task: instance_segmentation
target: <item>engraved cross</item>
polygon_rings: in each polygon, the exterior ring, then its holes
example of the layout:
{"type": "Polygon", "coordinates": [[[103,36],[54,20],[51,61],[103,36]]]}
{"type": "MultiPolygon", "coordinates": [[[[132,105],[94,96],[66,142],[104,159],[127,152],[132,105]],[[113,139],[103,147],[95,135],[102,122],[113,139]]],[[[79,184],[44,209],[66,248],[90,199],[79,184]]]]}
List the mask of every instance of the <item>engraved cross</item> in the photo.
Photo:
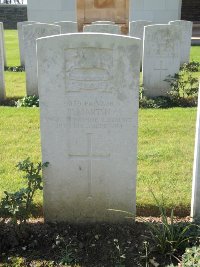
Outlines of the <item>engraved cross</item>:
{"type": "Polygon", "coordinates": [[[97,154],[93,153],[92,144],[92,133],[87,133],[87,153],[85,154],[69,154],[69,156],[72,160],[73,159],[87,160],[87,167],[88,185],[88,197],[92,197],[92,160],[101,160],[106,159],[110,157],[110,154],[97,154]]]}
{"type": "Polygon", "coordinates": [[[163,68],[163,63],[161,60],[158,68],[154,68],[155,71],[159,71],[160,77],[159,75],[160,81],[160,83],[164,81],[165,78],[166,80],[166,76],[163,80],[162,73],[162,72],[166,73],[164,72],[168,70],[168,68],[164,67],[163,68]]]}

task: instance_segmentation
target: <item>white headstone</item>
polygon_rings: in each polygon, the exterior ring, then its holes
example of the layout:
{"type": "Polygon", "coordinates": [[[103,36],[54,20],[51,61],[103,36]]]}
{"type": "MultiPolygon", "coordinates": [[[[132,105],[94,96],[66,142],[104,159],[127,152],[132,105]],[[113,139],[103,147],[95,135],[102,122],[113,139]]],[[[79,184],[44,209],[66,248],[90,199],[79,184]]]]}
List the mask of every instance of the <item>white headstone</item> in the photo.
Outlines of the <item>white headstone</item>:
{"type": "Polygon", "coordinates": [[[61,34],[72,33],[76,33],[78,31],[78,27],[77,22],[67,21],[62,21],[60,22],[55,22],[54,24],[61,26],[61,34]]]}
{"type": "Polygon", "coordinates": [[[27,25],[23,26],[24,43],[25,53],[25,59],[26,81],[26,85],[27,95],[38,95],[38,90],[37,71],[37,66],[36,45],[36,39],[47,36],[56,35],[60,34],[61,32],[61,27],[57,25],[46,24],[42,23],[35,23],[37,24],[27,25]]]}
{"type": "Polygon", "coordinates": [[[4,66],[7,66],[6,51],[5,44],[4,31],[4,27],[2,22],[0,22],[0,37],[2,41],[3,56],[4,58],[4,66]]]}
{"type": "Polygon", "coordinates": [[[169,24],[171,25],[175,25],[179,27],[180,29],[181,35],[182,33],[181,40],[181,64],[188,63],[189,63],[190,59],[190,54],[191,42],[192,34],[193,22],[181,20],[176,20],[178,21],[170,21],[169,24]]]}
{"type": "Polygon", "coordinates": [[[166,25],[157,25],[145,26],[144,35],[144,40],[143,63],[143,75],[144,95],[151,97],[162,96],[166,96],[170,89],[169,82],[164,81],[169,75],[174,76],[174,74],[179,72],[180,64],[180,46],[181,34],[178,26],[166,25]]]}
{"type": "Polygon", "coordinates": [[[3,44],[4,40],[2,34],[0,34],[0,100],[4,100],[5,98],[5,90],[4,75],[4,53],[3,44]]]}
{"type": "Polygon", "coordinates": [[[116,34],[120,34],[121,32],[120,27],[118,25],[110,24],[93,24],[89,25],[85,25],[83,28],[83,32],[94,32],[105,33],[116,34]]]}
{"type": "MultiPolygon", "coordinates": [[[[129,36],[136,37],[136,38],[140,38],[142,41],[142,43],[143,44],[144,27],[148,25],[150,25],[153,23],[150,21],[138,20],[140,21],[133,21],[129,23],[129,36]]],[[[141,66],[142,64],[143,47],[143,45],[142,45],[141,49],[142,50],[141,53],[141,66]]]]}
{"type": "Polygon", "coordinates": [[[90,222],[101,221],[123,221],[125,216],[118,212],[112,212],[107,209],[124,210],[135,214],[136,189],[137,143],[139,88],[140,48],[141,40],[133,38],[107,34],[85,33],[63,35],[50,38],[42,38],[37,41],[38,61],[38,76],[41,116],[41,134],[43,162],[50,162],[49,167],[44,170],[44,204],[45,220],[50,221],[90,222]]]}
{"type": "Polygon", "coordinates": [[[139,20],[137,21],[131,21],[129,24],[129,34],[130,36],[140,38],[142,40],[143,40],[144,28],[144,27],[152,24],[152,22],[151,21],[139,20]]]}
{"type": "Polygon", "coordinates": [[[92,22],[92,24],[115,24],[115,22],[111,21],[96,21],[92,22]]]}
{"type": "Polygon", "coordinates": [[[194,156],[193,175],[192,197],[191,208],[191,217],[196,221],[200,221],[200,91],[199,89],[198,108],[197,113],[196,132],[195,149],[194,156]]]}
{"type": "Polygon", "coordinates": [[[17,23],[18,37],[19,44],[20,58],[20,62],[21,66],[24,66],[25,64],[24,46],[23,30],[23,28],[21,28],[25,25],[28,25],[33,24],[38,22],[30,21],[22,21],[24,22],[19,22],[17,23]]]}

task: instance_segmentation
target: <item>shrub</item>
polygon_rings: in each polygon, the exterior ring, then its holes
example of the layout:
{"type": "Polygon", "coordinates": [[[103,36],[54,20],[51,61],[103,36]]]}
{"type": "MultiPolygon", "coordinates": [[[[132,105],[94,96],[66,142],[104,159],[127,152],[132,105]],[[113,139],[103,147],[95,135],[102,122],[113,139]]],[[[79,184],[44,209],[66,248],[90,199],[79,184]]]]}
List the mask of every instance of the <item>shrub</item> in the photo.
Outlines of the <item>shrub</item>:
{"type": "Polygon", "coordinates": [[[26,96],[21,99],[20,99],[16,102],[16,106],[19,107],[39,107],[39,99],[38,97],[34,95],[35,96],[26,96]]]}
{"type": "Polygon", "coordinates": [[[23,161],[18,163],[16,167],[17,167],[19,171],[21,171],[25,172],[25,176],[23,178],[25,179],[27,186],[23,188],[16,192],[12,193],[6,191],[4,192],[5,196],[2,200],[1,203],[1,207],[4,213],[11,217],[14,222],[16,223],[18,219],[22,222],[26,222],[27,219],[31,216],[32,210],[33,199],[35,194],[37,190],[41,190],[43,189],[42,184],[42,178],[40,173],[41,173],[42,168],[47,167],[49,163],[43,163],[45,164],[37,163],[35,166],[34,163],[30,161],[30,158],[28,158],[23,161]]]}

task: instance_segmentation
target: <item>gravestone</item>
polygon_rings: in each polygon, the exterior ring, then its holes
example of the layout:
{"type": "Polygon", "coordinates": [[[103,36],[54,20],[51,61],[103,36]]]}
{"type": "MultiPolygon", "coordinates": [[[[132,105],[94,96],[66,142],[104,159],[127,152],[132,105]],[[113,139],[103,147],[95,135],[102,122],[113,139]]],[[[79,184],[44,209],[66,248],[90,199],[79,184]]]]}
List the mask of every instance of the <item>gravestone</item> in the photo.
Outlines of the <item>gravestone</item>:
{"type": "Polygon", "coordinates": [[[4,31],[4,27],[2,22],[0,22],[0,37],[2,41],[3,56],[4,58],[4,66],[7,66],[6,51],[5,44],[4,31]]]}
{"type": "Polygon", "coordinates": [[[4,41],[3,36],[4,35],[0,34],[0,100],[4,100],[5,98],[5,90],[4,75],[4,52],[3,45],[4,41]]]}
{"type": "Polygon", "coordinates": [[[166,96],[170,89],[169,82],[164,81],[169,75],[174,76],[174,74],[179,72],[180,64],[180,48],[181,34],[178,26],[166,25],[162,25],[157,25],[145,26],[144,35],[143,68],[143,75],[144,95],[151,97],[166,96]]]}
{"type": "MultiPolygon", "coordinates": [[[[200,94],[199,93],[198,104],[197,116],[196,129],[195,149],[194,156],[193,175],[192,195],[191,210],[191,216],[194,221],[200,221],[200,94]]],[[[199,88],[199,91],[200,93],[200,86],[199,88]]]]}
{"type": "Polygon", "coordinates": [[[140,38],[142,40],[143,40],[144,28],[144,27],[152,24],[152,22],[150,21],[140,20],[138,21],[131,21],[129,24],[129,34],[130,36],[140,38]]]}
{"type": "Polygon", "coordinates": [[[61,34],[72,33],[76,33],[78,30],[78,26],[77,22],[67,21],[59,21],[61,22],[56,22],[53,24],[59,25],[61,28],[61,34]]]}
{"type": "Polygon", "coordinates": [[[115,22],[111,21],[96,21],[92,22],[92,24],[115,24],[115,22]]]}
{"type": "Polygon", "coordinates": [[[92,33],[62,35],[50,38],[42,38],[37,41],[38,71],[38,76],[41,116],[41,137],[43,162],[50,162],[49,167],[43,171],[44,183],[44,211],[46,221],[90,222],[103,221],[116,222],[126,220],[121,212],[112,212],[107,209],[124,210],[135,214],[136,200],[137,133],[138,125],[138,116],[140,61],[140,46],[142,42],[138,39],[115,35],[92,33]]]}
{"type": "Polygon", "coordinates": [[[85,25],[83,28],[83,32],[93,32],[106,33],[115,34],[119,34],[121,33],[120,28],[118,25],[108,24],[93,24],[89,25],[85,25]]]}
{"type": "MultiPolygon", "coordinates": [[[[151,25],[152,23],[151,21],[147,21],[142,20],[138,21],[133,21],[129,23],[129,36],[136,37],[136,38],[140,38],[142,41],[142,43],[143,44],[143,37],[144,31],[144,27],[148,25],[151,25]]],[[[142,45],[141,49],[142,50],[141,53],[141,66],[142,64],[143,47],[143,45],[142,45]]]]}
{"type": "Polygon", "coordinates": [[[25,58],[26,80],[26,85],[27,95],[34,95],[38,96],[38,91],[37,72],[37,66],[36,45],[36,39],[47,36],[56,35],[60,34],[61,32],[61,27],[57,25],[48,24],[42,23],[37,23],[35,24],[23,26],[24,42],[25,54],[25,58]]]}
{"type": "Polygon", "coordinates": [[[180,28],[181,36],[181,64],[188,63],[189,63],[190,59],[190,53],[191,43],[192,33],[193,23],[189,21],[179,20],[175,21],[170,21],[169,24],[171,25],[175,25],[179,27],[180,28]]]}
{"type": "Polygon", "coordinates": [[[36,23],[38,22],[30,21],[22,21],[24,22],[19,22],[17,23],[18,37],[19,44],[20,56],[20,62],[21,66],[24,66],[25,64],[24,46],[23,28],[24,25],[27,25],[36,23]]]}

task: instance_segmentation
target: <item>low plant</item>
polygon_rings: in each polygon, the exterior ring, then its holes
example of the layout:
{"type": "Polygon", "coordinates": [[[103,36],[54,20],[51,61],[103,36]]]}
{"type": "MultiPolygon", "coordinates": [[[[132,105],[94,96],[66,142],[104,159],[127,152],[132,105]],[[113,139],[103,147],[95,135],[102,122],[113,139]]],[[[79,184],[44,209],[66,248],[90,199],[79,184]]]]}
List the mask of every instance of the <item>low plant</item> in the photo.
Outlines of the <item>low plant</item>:
{"type": "Polygon", "coordinates": [[[173,210],[171,210],[171,214],[170,218],[168,218],[166,210],[163,204],[160,204],[152,191],[153,196],[158,207],[161,215],[161,223],[155,224],[151,223],[147,223],[151,237],[154,243],[154,249],[161,254],[166,256],[175,257],[177,251],[184,251],[187,246],[189,245],[191,240],[193,239],[197,239],[198,232],[199,228],[197,225],[189,223],[175,223],[175,219],[173,210]]]}
{"type": "Polygon", "coordinates": [[[16,223],[18,219],[21,222],[26,222],[26,220],[30,217],[32,213],[33,199],[35,194],[37,190],[41,190],[43,189],[42,184],[42,179],[41,172],[42,168],[47,167],[49,163],[47,162],[43,164],[42,163],[38,163],[34,165],[34,163],[30,161],[30,157],[18,163],[16,167],[18,168],[18,170],[23,172],[26,174],[22,177],[24,178],[26,183],[26,187],[21,189],[18,191],[13,193],[5,191],[5,193],[4,191],[5,197],[2,198],[1,204],[1,208],[5,214],[6,214],[12,218],[12,220],[16,223]]]}
{"type": "Polygon", "coordinates": [[[193,62],[189,63],[186,63],[182,65],[179,72],[174,75],[170,75],[164,80],[169,83],[170,87],[169,95],[173,98],[185,98],[198,95],[197,94],[199,89],[199,85],[198,78],[194,77],[193,72],[194,72],[198,71],[200,67],[200,63],[198,62],[193,62]]]}
{"type": "Polygon", "coordinates": [[[25,67],[23,66],[5,66],[4,69],[5,71],[14,72],[24,72],[25,71],[25,67]]]}
{"type": "Polygon", "coordinates": [[[26,96],[21,99],[20,99],[16,102],[16,106],[19,107],[39,107],[39,98],[37,96],[33,95],[34,96],[26,96]]]}
{"type": "Polygon", "coordinates": [[[182,266],[180,267],[199,267],[200,265],[200,247],[193,247],[191,248],[187,248],[185,252],[182,257],[182,266]]]}

